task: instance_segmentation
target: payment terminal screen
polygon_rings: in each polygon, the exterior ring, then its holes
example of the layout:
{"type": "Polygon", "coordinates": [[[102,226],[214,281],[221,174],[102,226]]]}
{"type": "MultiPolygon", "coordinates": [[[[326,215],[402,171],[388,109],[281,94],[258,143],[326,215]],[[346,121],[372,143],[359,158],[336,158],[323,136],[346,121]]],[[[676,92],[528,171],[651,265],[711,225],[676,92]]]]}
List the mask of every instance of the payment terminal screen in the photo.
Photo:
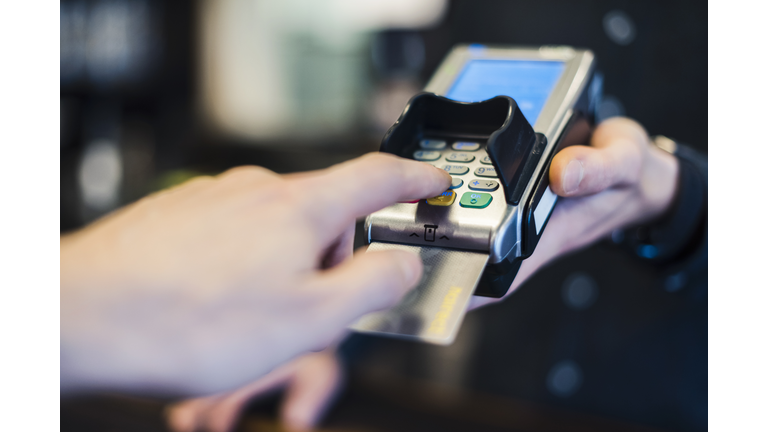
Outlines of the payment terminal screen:
{"type": "Polygon", "coordinates": [[[508,60],[472,60],[465,66],[446,96],[455,100],[467,102],[475,102],[485,100],[500,95],[506,95],[514,98],[524,115],[531,125],[535,123],[549,95],[565,68],[564,62],[554,61],[508,60]]]}

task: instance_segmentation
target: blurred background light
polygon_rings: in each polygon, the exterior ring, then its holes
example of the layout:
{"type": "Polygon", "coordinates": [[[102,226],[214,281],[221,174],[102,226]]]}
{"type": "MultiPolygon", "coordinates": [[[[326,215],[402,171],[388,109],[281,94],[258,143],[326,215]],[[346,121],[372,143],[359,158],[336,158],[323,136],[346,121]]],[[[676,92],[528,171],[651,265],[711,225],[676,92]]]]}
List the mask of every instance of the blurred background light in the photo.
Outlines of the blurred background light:
{"type": "Polygon", "coordinates": [[[109,85],[121,82],[141,79],[158,49],[153,43],[156,38],[149,2],[145,0],[105,0],[96,2],[76,1],[60,4],[60,79],[64,82],[78,81],[87,78],[97,85],[109,85]]]}
{"type": "MultiPolygon", "coordinates": [[[[373,32],[389,28],[403,30],[423,28],[437,24],[446,11],[446,2],[441,0],[395,1],[365,1],[340,0],[325,2],[294,0],[277,2],[258,0],[203,1],[201,16],[202,51],[201,56],[202,104],[213,125],[223,132],[253,139],[272,139],[284,137],[298,137],[312,143],[330,135],[339,135],[368,123],[367,95],[373,92],[373,80],[368,72],[373,32]]],[[[418,35],[410,34],[398,40],[373,42],[373,61],[379,70],[391,63],[396,75],[408,77],[419,73],[424,61],[424,46],[418,35]]]]}
{"type": "Polygon", "coordinates": [[[570,308],[576,310],[583,310],[588,308],[597,300],[598,294],[598,290],[596,282],[588,273],[578,272],[571,275],[563,282],[562,295],[564,303],[570,308]]]}
{"type": "Polygon", "coordinates": [[[605,14],[603,21],[603,25],[606,33],[611,40],[617,44],[622,45],[628,45],[634,41],[636,31],[634,23],[628,14],[620,10],[615,10],[605,14]]]}
{"type": "Polygon", "coordinates": [[[111,140],[99,139],[88,144],[84,153],[79,171],[78,179],[84,204],[91,209],[101,211],[112,209],[117,205],[122,177],[122,162],[117,143],[111,140]]]}
{"type": "Polygon", "coordinates": [[[561,397],[568,397],[575,393],[581,386],[583,378],[582,372],[577,364],[570,360],[566,360],[560,362],[553,366],[547,377],[547,388],[555,395],[561,397]]]}

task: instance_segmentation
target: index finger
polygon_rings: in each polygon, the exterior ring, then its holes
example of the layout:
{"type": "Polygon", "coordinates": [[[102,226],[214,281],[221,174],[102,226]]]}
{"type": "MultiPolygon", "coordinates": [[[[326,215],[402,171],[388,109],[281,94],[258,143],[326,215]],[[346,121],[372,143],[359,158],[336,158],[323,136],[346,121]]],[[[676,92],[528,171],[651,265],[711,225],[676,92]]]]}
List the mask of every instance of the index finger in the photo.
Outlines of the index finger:
{"type": "Polygon", "coordinates": [[[383,153],[373,153],[327,169],[315,176],[297,179],[308,193],[305,202],[319,227],[332,230],[331,235],[356,219],[398,202],[433,197],[447,190],[451,183],[451,176],[443,170],[426,163],[414,161],[383,153]]]}

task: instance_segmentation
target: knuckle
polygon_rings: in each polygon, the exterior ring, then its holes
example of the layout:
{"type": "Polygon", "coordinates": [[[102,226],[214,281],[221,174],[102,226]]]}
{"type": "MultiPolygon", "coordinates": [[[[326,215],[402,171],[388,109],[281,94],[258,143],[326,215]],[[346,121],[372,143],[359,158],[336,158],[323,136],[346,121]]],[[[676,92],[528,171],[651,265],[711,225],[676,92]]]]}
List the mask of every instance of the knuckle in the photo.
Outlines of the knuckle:
{"type": "Polygon", "coordinates": [[[270,178],[278,178],[279,176],[275,173],[265,168],[258,166],[246,165],[232,168],[219,175],[219,179],[227,181],[247,181],[262,180],[270,178]]]}
{"type": "Polygon", "coordinates": [[[202,176],[197,176],[190,179],[184,183],[181,183],[189,186],[203,186],[211,183],[215,180],[212,176],[206,175],[200,175],[202,176]]]}
{"type": "Polygon", "coordinates": [[[154,203],[160,200],[174,199],[177,197],[187,196],[191,193],[196,193],[204,189],[214,183],[214,178],[206,175],[201,175],[189,179],[183,182],[152,193],[146,196],[137,203],[143,206],[149,203],[154,203]]]}
{"type": "Polygon", "coordinates": [[[363,158],[373,167],[379,168],[383,171],[393,171],[397,174],[402,172],[404,160],[394,155],[386,153],[377,153],[370,153],[363,158]]]}
{"type": "Polygon", "coordinates": [[[373,161],[379,161],[376,163],[386,163],[398,160],[397,156],[388,153],[378,152],[372,152],[363,156],[363,158],[373,161]]]}

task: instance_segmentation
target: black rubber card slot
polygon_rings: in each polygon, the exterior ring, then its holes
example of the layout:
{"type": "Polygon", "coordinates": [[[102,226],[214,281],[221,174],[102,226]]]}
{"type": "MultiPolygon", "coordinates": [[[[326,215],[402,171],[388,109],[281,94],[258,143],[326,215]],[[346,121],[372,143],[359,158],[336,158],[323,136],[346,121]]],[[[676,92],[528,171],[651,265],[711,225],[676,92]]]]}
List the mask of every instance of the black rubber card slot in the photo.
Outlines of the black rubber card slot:
{"type": "Polygon", "coordinates": [[[541,155],[541,151],[546,145],[546,139],[543,135],[535,133],[513,98],[506,96],[498,96],[488,100],[474,103],[460,102],[430,93],[420,93],[410,100],[400,117],[384,136],[380,151],[409,158],[417,148],[419,140],[428,136],[438,134],[442,136],[472,136],[487,140],[486,150],[498,174],[507,202],[514,205],[518,204],[527,182],[541,155]]]}

